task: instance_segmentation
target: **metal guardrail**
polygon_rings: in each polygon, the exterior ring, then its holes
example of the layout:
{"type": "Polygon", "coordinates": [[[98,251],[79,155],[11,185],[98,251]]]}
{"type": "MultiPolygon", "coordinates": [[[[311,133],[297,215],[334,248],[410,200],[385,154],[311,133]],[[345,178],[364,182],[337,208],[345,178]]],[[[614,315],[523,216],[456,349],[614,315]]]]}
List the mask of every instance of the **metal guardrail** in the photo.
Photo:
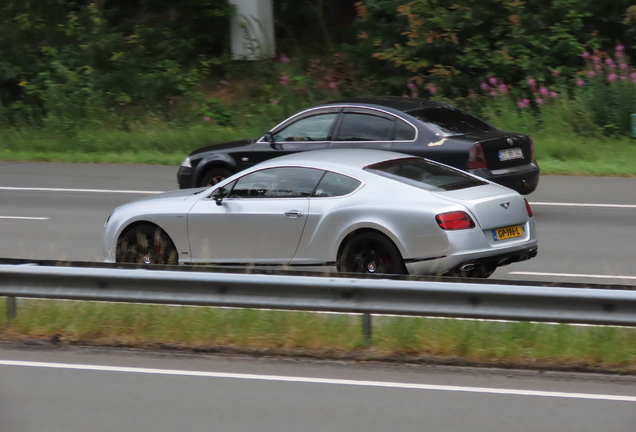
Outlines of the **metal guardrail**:
{"type": "Polygon", "coordinates": [[[504,320],[636,326],[636,291],[621,289],[599,289],[458,282],[429,281],[400,279],[329,277],[264,274],[250,274],[134,269],[30,266],[26,265],[0,265],[0,296],[8,297],[7,312],[9,319],[17,313],[15,298],[34,298],[230,307],[363,313],[363,331],[368,338],[371,334],[370,314],[386,314],[504,320]]]}

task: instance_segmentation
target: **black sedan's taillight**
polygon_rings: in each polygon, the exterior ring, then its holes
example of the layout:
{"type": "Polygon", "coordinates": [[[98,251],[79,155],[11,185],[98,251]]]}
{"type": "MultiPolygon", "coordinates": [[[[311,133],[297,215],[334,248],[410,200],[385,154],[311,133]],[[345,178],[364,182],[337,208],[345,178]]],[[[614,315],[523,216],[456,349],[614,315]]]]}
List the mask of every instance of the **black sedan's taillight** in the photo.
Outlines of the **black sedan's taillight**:
{"type": "Polygon", "coordinates": [[[482,169],[487,168],[486,160],[483,148],[481,143],[475,143],[471,148],[469,152],[468,167],[470,169],[482,169]]]}

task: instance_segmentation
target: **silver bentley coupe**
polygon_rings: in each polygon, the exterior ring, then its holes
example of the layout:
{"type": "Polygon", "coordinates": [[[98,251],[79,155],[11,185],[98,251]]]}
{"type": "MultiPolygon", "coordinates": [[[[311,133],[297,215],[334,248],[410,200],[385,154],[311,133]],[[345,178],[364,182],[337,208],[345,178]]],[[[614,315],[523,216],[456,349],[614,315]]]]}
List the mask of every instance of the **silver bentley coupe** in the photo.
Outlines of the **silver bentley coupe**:
{"type": "Polygon", "coordinates": [[[533,258],[537,253],[537,240],[532,210],[523,196],[513,190],[440,163],[405,154],[369,149],[333,149],[297,153],[268,160],[231,176],[211,187],[173,191],[137,200],[116,208],[106,222],[104,233],[104,253],[106,262],[201,265],[209,264],[265,266],[359,273],[450,275],[468,277],[488,277],[500,266],[533,258]]]}

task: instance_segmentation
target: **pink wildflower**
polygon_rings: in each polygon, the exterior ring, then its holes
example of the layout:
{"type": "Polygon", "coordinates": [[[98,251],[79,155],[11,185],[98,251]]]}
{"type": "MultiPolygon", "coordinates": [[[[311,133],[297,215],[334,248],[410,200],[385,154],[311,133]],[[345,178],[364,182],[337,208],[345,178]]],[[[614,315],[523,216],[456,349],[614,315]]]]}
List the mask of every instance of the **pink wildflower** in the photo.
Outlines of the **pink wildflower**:
{"type": "Polygon", "coordinates": [[[498,82],[498,79],[496,77],[493,77],[489,78],[489,83],[494,86],[496,86],[498,82]]]}
{"type": "Polygon", "coordinates": [[[493,97],[498,95],[499,94],[495,91],[493,90],[488,93],[492,96],[493,96],[493,97]]]}
{"type": "Polygon", "coordinates": [[[620,63],[619,66],[620,69],[625,69],[627,68],[627,64],[625,63],[620,63]]]}
{"type": "Polygon", "coordinates": [[[530,78],[527,80],[527,84],[530,86],[534,86],[536,83],[536,81],[534,79],[530,78]]]}
{"type": "Polygon", "coordinates": [[[544,101],[542,98],[537,98],[536,100],[537,104],[541,105],[542,103],[543,105],[544,101]]]}
{"type": "Polygon", "coordinates": [[[500,84],[498,87],[499,91],[504,94],[508,93],[508,86],[504,84],[500,84]]]}
{"type": "Polygon", "coordinates": [[[281,53],[280,59],[281,63],[285,64],[289,62],[289,58],[283,53],[282,55],[281,53]]]}
{"type": "Polygon", "coordinates": [[[598,56],[594,56],[593,58],[593,62],[596,64],[598,64],[602,61],[601,60],[598,56]]]}
{"type": "Polygon", "coordinates": [[[279,84],[280,83],[282,85],[287,85],[288,83],[288,79],[289,79],[288,75],[284,74],[282,74],[280,78],[279,84]]]}
{"type": "Polygon", "coordinates": [[[584,58],[589,58],[590,56],[590,54],[586,51],[585,51],[580,55],[584,58]]]}
{"type": "Polygon", "coordinates": [[[210,117],[206,116],[202,118],[204,119],[203,120],[207,122],[208,122],[212,119],[210,117]]]}
{"type": "Polygon", "coordinates": [[[612,81],[616,79],[617,77],[618,76],[614,73],[613,73],[609,75],[608,74],[607,80],[611,82],[612,81]]]}
{"type": "Polygon", "coordinates": [[[414,92],[412,92],[411,95],[412,98],[417,98],[419,96],[418,93],[414,92]]]}
{"type": "Polygon", "coordinates": [[[429,85],[428,87],[427,85],[427,89],[431,94],[435,94],[437,91],[436,87],[433,85],[429,85]]]}
{"type": "Polygon", "coordinates": [[[489,87],[487,83],[483,82],[480,85],[480,89],[484,91],[488,91],[490,87],[489,87]]]}
{"type": "Polygon", "coordinates": [[[548,94],[549,93],[548,89],[543,86],[541,86],[539,90],[539,93],[544,96],[548,94]]]}
{"type": "Polygon", "coordinates": [[[271,100],[271,104],[273,105],[277,105],[279,104],[279,100],[271,100]]]}
{"type": "Polygon", "coordinates": [[[594,77],[596,73],[592,70],[591,70],[587,72],[588,77],[594,77]]]}
{"type": "Polygon", "coordinates": [[[415,88],[415,84],[414,84],[411,82],[410,81],[407,85],[407,87],[411,90],[413,90],[415,88]]]}
{"type": "Polygon", "coordinates": [[[579,80],[576,81],[576,85],[579,87],[583,86],[585,83],[584,81],[579,79],[579,80]]]}
{"type": "Polygon", "coordinates": [[[555,98],[559,97],[558,96],[558,93],[553,91],[551,92],[550,93],[550,97],[555,98]]]}
{"type": "Polygon", "coordinates": [[[552,70],[551,74],[553,75],[551,76],[558,76],[560,72],[557,70],[552,70]]]}
{"type": "Polygon", "coordinates": [[[614,64],[614,63],[612,59],[611,58],[607,58],[605,61],[605,64],[609,66],[615,65],[614,64]]]}
{"type": "Polygon", "coordinates": [[[528,105],[528,101],[527,99],[517,100],[517,106],[520,108],[526,108],[528,105]]]}
{"type": "Polygon", "coordinates": [[[328,87],[332,89],[336,89],[338,86],[338,84],[336,82],[332,81],[330,83],[329,81],[328,87]]]}
{"type": "Polygon", "coordinates": [[[632,72],[630,75],[630,77],[632,80],[632,82],[636,82],[636,72],[632,72]]]}
{"type": "Polygon", "coordinates": [[[626,77],[624,76],[619,76],[619,78],[621,81],[625,81],[626,79],[626,77]]]}

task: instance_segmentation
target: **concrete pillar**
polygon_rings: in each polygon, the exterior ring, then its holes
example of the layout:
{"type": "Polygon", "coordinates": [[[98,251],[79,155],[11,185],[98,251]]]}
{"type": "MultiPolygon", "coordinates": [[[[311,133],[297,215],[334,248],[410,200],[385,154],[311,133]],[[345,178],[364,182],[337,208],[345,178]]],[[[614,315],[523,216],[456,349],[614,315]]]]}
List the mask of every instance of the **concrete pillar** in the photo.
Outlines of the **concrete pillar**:
{"type": "Polygon", "coordinates": [[[231,46],[233,59],[238,60],[257,60],[271,58],[275,57],[275,44],[273,10],[272,0],[230,0],[231,3],[235,5],[237,14],[233,19],[231,25],[231,46]]]}

